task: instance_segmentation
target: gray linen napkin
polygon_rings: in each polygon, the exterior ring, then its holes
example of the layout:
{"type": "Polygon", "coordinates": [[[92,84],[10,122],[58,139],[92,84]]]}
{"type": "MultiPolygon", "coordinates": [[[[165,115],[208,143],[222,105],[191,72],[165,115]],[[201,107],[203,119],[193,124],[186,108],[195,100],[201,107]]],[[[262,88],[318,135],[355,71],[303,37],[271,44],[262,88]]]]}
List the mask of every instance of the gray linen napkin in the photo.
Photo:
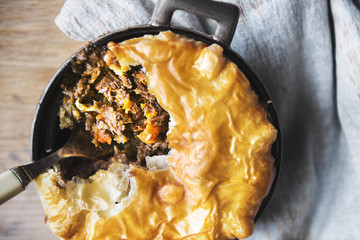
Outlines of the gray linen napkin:
{"type": "MultiPolygon", "coordinates": [[[[277,107],[283,138],[283,162],[280,178],[275,192],[265,212],[256,224],[254,233],[251,239],[360,239],[360,180],[360,31],[360,19],[359,0],[254,0],[250,1],[227,0],[239,6],[241,15],[231,47],[247,61],[267,87],[277,107]]],[[[103,33],[149,22],[155,0],[67,0],[55,22],[66,35],[81,41],[92,40],[103,33]]],[[[174,24],[186,26],[205,31],[214,27],[190,15],[182,13],[174,15],[174,24]]]]}

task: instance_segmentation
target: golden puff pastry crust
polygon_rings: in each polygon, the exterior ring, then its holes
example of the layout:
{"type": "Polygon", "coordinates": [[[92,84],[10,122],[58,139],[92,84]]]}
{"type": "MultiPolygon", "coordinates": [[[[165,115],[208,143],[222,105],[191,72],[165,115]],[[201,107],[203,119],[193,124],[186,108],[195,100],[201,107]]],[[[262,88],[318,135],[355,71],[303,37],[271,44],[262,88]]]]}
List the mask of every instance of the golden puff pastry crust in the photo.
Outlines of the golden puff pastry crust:
{"type": "Polygon", "coordinates": [[[148,35],[118,43],[111,42],[107,44],[109,57],[116,57],[116,62],[108,61],[109,66],[116,74],[121,75],[132,65],[142,65],[146,71],[149,90],[157,99],[160,104],[171,116],[171,126],[166,139],[171,149],[169,154],[152,161],[166,161],[169,167],[160,169],[155,166],[147,168],[115,162],[111,164],[108,170],[101,170],[86,180],[75,177],[60,188],[58,182],[61,176],[56,169],[49,170],[38,177],[35,182],[46,213],[46,222],[50,229],[62,239],[84,240],[107,239],[216,239],[247,238],[253,233],[254,218],[263,199],[268,193],[274,177],[274,160],[271,154],[271,147],[277,136],[277,131],[267,118],[267,114],[250,86],[249,82],[235,64],[223,56],[223,49],[215,44],[209,46],[203,43],[167,31],[155,36],[148,35]]]}

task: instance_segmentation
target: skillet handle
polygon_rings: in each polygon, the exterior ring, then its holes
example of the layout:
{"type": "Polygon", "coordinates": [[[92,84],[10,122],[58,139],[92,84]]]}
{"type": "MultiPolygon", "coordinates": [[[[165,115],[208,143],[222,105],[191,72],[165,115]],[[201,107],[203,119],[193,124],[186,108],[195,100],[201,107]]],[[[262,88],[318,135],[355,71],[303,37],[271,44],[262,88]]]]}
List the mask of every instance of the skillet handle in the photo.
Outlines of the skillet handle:
{"type": "Polygon", "coordinates": [[[155,26],[170,26],[171,19],[173,14],[175,10],[182,10],[188,12],[208,18],[211,18],[217,21],[218,25],[213,36],[212,37],[216,40],[221,42],[227,46],[229,46],[231,42],[238,22],[239,16],[239,8],[236,6],[228,3],[218,2],[206,0],[159,0],[156,5],[151,19],[150,23],[155,26]]]}

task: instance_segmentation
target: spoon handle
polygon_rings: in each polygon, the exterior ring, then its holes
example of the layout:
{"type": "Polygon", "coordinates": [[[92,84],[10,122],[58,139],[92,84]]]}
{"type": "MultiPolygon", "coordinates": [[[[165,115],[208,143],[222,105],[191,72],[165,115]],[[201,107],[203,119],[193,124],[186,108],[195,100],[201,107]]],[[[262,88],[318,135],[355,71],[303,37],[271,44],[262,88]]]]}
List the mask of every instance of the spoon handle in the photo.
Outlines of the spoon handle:
{"type": "Polygon", "coordinates": [[[12,170],[8,170],[1,174],[0,175],[0,205],[17,195],[25,189],[22,184],[22,183],[15,174],[12,170]]]}

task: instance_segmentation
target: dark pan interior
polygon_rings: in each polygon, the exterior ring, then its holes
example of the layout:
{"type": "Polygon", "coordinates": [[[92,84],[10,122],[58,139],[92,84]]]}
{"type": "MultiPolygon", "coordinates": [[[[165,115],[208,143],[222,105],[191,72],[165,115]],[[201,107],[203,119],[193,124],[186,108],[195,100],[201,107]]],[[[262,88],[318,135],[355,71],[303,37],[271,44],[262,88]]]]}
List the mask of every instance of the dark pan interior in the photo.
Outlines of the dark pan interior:
{"type": "MultiPolygon", "coordinates": [[[[254,91],[258,96],[260,100],[264,105],[269,115],[269,119],[278,131],[278,136],[272,148],[272,153],[275,159],[275,166],[276,174],[269,193],[263,201],[257,214],[255,220],[257,220],[265,208],[274,190],[279,175],[281,160],[281,135],[277,116],[275,108],[265,88],[261,82],[240,56],[233,51],[228,47],[204,34],[194,32],[188,29],[169,27],[141,26],[141,27],[131,28],[106,35],[93,42],[92,45],[97,46],[103,45],[110,41],[119,42],[132,38],[142,36],[146,34],[157,34],[161,31],[170,30],[174,32],[209,44],[216,43],[223,47],[225,56],[235,63],[242,71],[249,80],[254,91]]],[[[39,101],[35,114],[32,127],[31,144],[31,160],[35,161],[44,157],[55,151],[63,145],[71,133],[67,130],[59,130],[59,120],[57,114],[59,105],[63,96],[60,86],[61,81],[66,73],[71,71],[71,56],[58,70],[49,82],[44,92],[39,101]]]]}

